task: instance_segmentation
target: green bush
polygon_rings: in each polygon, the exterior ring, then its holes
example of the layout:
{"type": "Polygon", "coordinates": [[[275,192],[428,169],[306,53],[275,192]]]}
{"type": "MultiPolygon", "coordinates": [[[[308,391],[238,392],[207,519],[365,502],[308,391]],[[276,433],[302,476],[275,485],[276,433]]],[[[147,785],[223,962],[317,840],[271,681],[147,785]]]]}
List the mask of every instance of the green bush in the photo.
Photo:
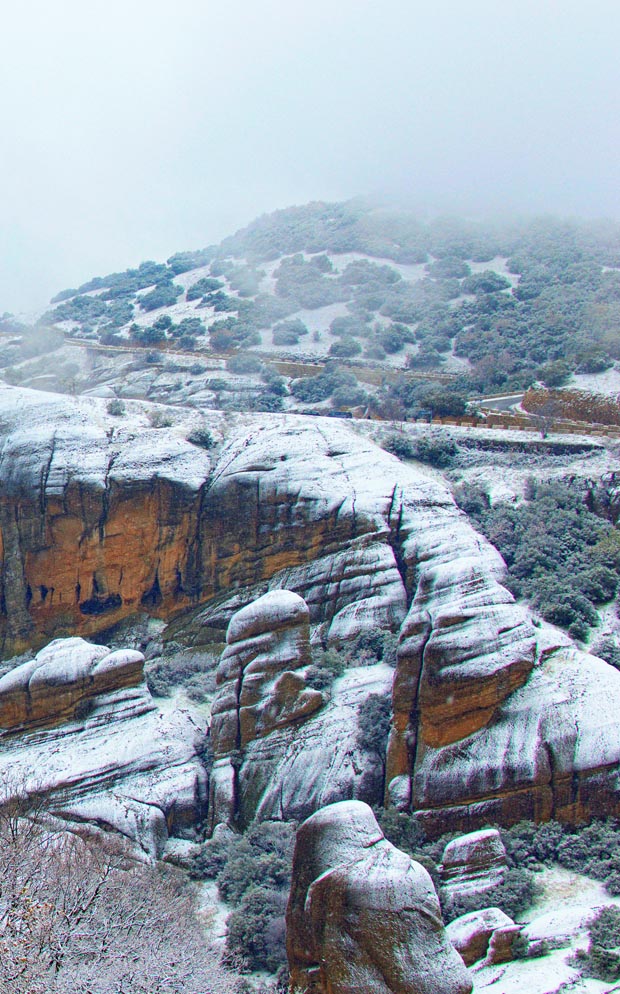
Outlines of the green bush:
{"type": "Polygon", "coordinates": [[[588,924],[589,938],[589,944],[587,952],[579,955],[579,962],[585,975],[607,982],[613,982],[620,979],[620,909],[615,906],[608,906],[599,910],[588,924]]]}
{"type": "Polygon", "coordinates": [[[415,458],[416,448],[409,437],[403,434],[393,433],[381,444],[385,450],[401,459],[411,459],[415,458]]]}
{"type": "Polygon", "coordinates": [[[199,280],[188,288],[186,292],[186,298],[188,302],[202,297],[209,293],[217,292],[223,290],[224,284],[217,279],[210,277],[206,277],[199,280]]]}
{"type": "Polygon", "coordinates": [[[332,343],[329,348],[329,355],[341,358],[349,358],[358,355],[362,352],[362,346],[357,340],[349,336],[345,336],[338,341],[332,343]]]}
{"type": "Polygon", "coordinates": [[[170,282],[167,282],[156,285],[154,289],[140,298],[138,303],[143,311],[151,311],[163,307],[174,305],[179,297],[183,292],[183,288],[170,282]]]}
{"type": "Polygon", "coordinates": [[[236,374],[249,375],[259,373],[262,368],[262,362],[257,356],[250,354],[237,354],[229,358],[226,362],[226,368],[231,372],[236,374]]]}
{"type": "Polygon", "coordinates": [[[213,449],[217,443],[211,432],[205,428],[196,428],[187,437],[187,441],[196,446],[209,450],[213,449]]]}
{"type": "Polygon", "coordinates": [[[374,693],[368,696],[358,707],[358,720],[357,743],[360,749],[369,752],[374,752],[383,760],[385,755],[390,728],[391,714],[391,699],[387,697],[374,693]]]}
{"type": "Polygon", "coordinates": [[[414,457],[418,460],[439,468],[444,468],[452,464],[458,452],[456,444],[450,436],[442,434],[433,434],[420,437],[416,442],[414,450],[414,457]]]}
{"type": "Polygon", "coordinates": [[[285,934],[285,914],[287,897],[285,893],[261,886],[255,886],[246,892],[239,906],[229,915],[226,948],[229,960],[247,970],[266,970],[274,973],[286,963],[285,934]]]}

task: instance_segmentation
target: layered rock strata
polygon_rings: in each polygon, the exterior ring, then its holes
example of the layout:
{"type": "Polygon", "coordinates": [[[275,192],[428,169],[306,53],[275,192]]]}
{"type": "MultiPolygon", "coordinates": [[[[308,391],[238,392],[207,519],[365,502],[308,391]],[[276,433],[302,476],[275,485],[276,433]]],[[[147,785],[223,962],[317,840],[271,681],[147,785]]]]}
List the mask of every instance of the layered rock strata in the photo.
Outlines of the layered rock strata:
{"type": "Polygon", "coordinates": [[[206,809],[206,775],[195,751],[205,736],[184,712],[174,711],[165,716],[157,710],[143,680],[143,656],[135,651],[112,651],[76,637],[51,643],[30,660],[11,671],[0,680],[0,735],[7,741],[0,753],[0,777],[3,799],[30,794],[42,795],[48,812],[71,822],[86,822],[105,830],[114,829],[151,855],[161,855],[168,837],[191,827],[203,817],[206,809]]]}
{"type": "Polygon", "coordinates": [[[437,897],[427,871],[385,840],[370,808],[359,802],[343,802],[321,809],[300,826],[297,834],[290,896],[287,911],[287,949],[291,978],[291,990],[300,994],[342,994],[360,991],[370,994],[468,994],[473,989],[466,968],[446,936],[437,897]]]}

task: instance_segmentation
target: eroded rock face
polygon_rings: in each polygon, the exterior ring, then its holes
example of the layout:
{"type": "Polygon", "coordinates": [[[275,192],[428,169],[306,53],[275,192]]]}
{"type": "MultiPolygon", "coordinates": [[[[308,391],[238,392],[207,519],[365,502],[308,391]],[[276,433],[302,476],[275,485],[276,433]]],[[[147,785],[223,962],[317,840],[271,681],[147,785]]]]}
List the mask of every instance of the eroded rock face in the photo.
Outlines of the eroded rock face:
{"type": "MultiPolygon", "coordinates": [[[[444,486],[419,468],[404,465],[344,425],[292,416],[213,416],[211,428],[222,447],[210,453],[188,442],[189,428],[153,429],[138,406],[123,419],[108,417],[103,400],[54,396],[6,387],[0,393],[0,642],[6,655],[66,634],[91,635],[139,611],[169,619],[190,606],[201,613],[194,621],[206,639],[220,642],[232,615],[269,591],[288,590],[304,599],[315,635],[325,645],[340,645],[357,633],[378,628],[403,629],[393,690],[393,722],[386,764],[385,802],[415,812],[431,834],[529,818],[580,821],[594,814],[620,814],[617,780],[620,754],[615,722],[620,700],[620,673],[568,647],[538,654],[530,619],[501,585],[504,567],[498,553],[470,527],[444,486]]],[[[379,758],[361,755],[356,741],[357,705],[370,692],[384,693],[391,674],[381,667],[350,674],[336,683],[331,701],[323,705],[302,683],[301,660],[283,667],[277,688],[267,670],[247,673],[244,703],[219,701],[222,743],[234,727],[240,745],[221,747],[236,760],[218,768],[215,808],[224,811],[234,796],[238,817],[303,818],[323,804],[347,797],[381,801],[383,772],[379,758]]],[[[47,716],[35,700],[26,703],[20,687],[5,687],[5,726],[35,729],[77,715],[93,670],[73,689],[52,694],[56,710],[47,716]]],[[[233,694],[242,640],[229,644],[222,693],[233,694]]]]}
{"type": "Polygon", "coordinates": [[[32,660],[9,672],[0,682],[0,734],[7,738],[7,748],[0,751],[0,778],[4,796],[34,792],[44,794],[49,812],[71,822],[84,822],[120,832],[150,855],[161,855],[168,837],[193,825],[204,816],[206,805],[206,774],[195,752],[204,735],[184,712],[174,711],[165,716],[157,710],[143,680],[143,655],[130,651],[111,651],[76,637],[51,643],[32,660]]]}
{"type": "Polygon", "coordinates": [[[359,802],[340,802],[318,811],[298,829],[293,866],[293,875],[287,914],[287,950],[291,975],[291,990],[300,994],[347,994],[360,990],[367,994],[468,994],[473,989],[466,968],[446,937],[436,894],[427,871],[385,840],[369,807],[359,802]]]}

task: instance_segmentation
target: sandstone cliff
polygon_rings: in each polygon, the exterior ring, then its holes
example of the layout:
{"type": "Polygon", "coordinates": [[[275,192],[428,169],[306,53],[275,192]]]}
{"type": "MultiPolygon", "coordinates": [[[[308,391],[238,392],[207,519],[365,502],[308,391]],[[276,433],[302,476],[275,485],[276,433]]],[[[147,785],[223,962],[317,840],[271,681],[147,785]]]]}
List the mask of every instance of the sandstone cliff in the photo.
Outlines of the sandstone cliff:
{"type": "MultiPolygon", "coordinates": [[[[187,441],[192,419],[171,429],[152,429],[138,407],[125,420],[108,416],[97,400],[62,398],[8,388],[0,393],[0,554],[0,632],[6,652],[65,634],[91,635],[139,611],[168,618],[194,608],[194,630],[218,643],[235,612],[222,665],[221,695],[214,707],[219,777],[225,764],[234,790],[234,817],[304,818],[323,804],[350,797],[380,803],[383,772],[376,756],[362,755],[356,741],[357,705],[371,692],[392,693],[393,722],[386,762],[386,800],[404,809],[414,808],[432,833],[456,827],[468,832],[493,820],[512,821],[522,817],[580,819],[591,813],[620,812],[616,784],[620,755],[615,726],[620,693],[620,673],[570,647],[538,648],[529,617],[501,585],[503,562],[495,550],[472,530],[440,480],[385,453],[347,426],[292,416],[214,417],[211,427],[220,447],[209,452],[187,441]],[[336,646],[363,630],[401,630],[397,674],[384,667],[354,668],[335,683],[329,702],[303,685],[308,637],[336,646]],[[287,625],[264,618],[255,633],[243,612],[258,596],[284,590],[303,598],[297,635],[284,646],[279,642],[287,625]],[[276,646],[276,677],[266,661],[276,646]]],[[[71,690],[47,716],[35,693],[28,706],[8,695],[5,706],[26,731],[74,716],[71,690]]],[[[230,795],[214,818],[230,819],[230,795]]],[[[130,663],[122,680],[133,681],[130,663]]]]}

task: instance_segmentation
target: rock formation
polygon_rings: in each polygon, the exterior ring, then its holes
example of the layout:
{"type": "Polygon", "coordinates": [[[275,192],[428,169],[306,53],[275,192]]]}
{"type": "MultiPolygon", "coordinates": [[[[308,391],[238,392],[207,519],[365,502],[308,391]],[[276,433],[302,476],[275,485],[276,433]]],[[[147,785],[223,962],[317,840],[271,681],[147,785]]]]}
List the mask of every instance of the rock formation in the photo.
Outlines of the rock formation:
{"type": "Polygon", "coordinates": [[[458,837],[447,844],[443,854],[440,870],[442,887],[448,899],[452,900],[474,894],[487,893],[502,883],[507,867],[507,854],[499,833],[496,829],[487,829],[458,837]]]}
{"type": "Polygon", "coordinates": [[[246,825],[255,817],[294,820],[303,819],[321,806],[343,798],[380,799],[382,777],[379,757],[362,753],[357,745],[357,707],[370,692],[388,696],[393,672],[385,665],[355,669],[337,682],[328,705],[326,696],[306,686],[304,674],[310,661],[308,607],[300,596],[289,591],[272,591],[237,613],[231,619],[217,677],[219,689],[212,708],[211,742],[215,761],[211,775],[209,821],[212,827],[222,823],[246,825]]]}
{"type": "Polygon", "coordinates": [[[485,908],[462,916],[449,923],[446,928],[448,938],[463,960],[467,967],[483,959],[487,966],[503,961],[502,956],[511,959],[510,949],[513,939],[522,930],[500,908],[485,908]]]}
{"type": "Polygon", "coordinates": [[[291,978],[291,991],[303,994],[351,994],[358,991],[370,994],[468,994],[473,987],[462,961],[450,944],[444,930],[439,903],[429,875],[422,867],[385,840],[369,807],[359,802],[340,802],[319,810],[299,827],[295,849],[291,890],[287,912],[287,949],[291,978]]]}
{"type": "Polygon", "coordinates": [[[309,636],[309,611],[303,599],[290,591],[272,591],[233,615],[227,634],[227,646],[221,658],[216,679],[220,688],[212,709],[211,742],[215,759],[211,780],[210,818],[212,825],[236,821],[238,802],[247,807],[246,799],[239,796],[238,775],[245,748],[256,739],[297,722],[315,712],[324,702],[322,694],[306,687],[302,669],[310,663],[309,636]]]}
{"type": "MultiPolygon", "coordinates": [[[[141,611],[168,619],[191,607],[196,638],[220,643],[232,615],[269,591],[290,590],[305,600],[313,639],[328,647],[345,643],[358,633],[382,628],[401,632],[398,665],[392,688],[393,722],[386,762],[385,802],[415,813],[430,833],[550,817],[575,822],[594,814],[620,814],[617,780],[620,746],[615,729],[620,693],[620,673],[569,646],[540,647],[527,614],[501,585],[504,567],[498,553],[470,527],[442,483],[417,467],[404,465],[363,438],[364,428],[290,416],[213,414],[211,430],[222,446],[210,452],[189,442],[192,414],[176,428],[151,429],[139,405],[122,419],[109,416],[96,398],[72,399],[6,387],[0,394],[0,635],[5,656],[65,634],[88,636],[141,611]]],[[[362,755],[356,742],[357,706],[369,692],[385,693],[392,676],[386,666],[350,672],[335,684],[331,700],[320,707],[319,696],[303,686],[304,658],[284,665],[277,689],[266,670],[246,682],[244,705],[219,700],[214,711],[222,723],[221,742],[238,724],[240,746],[222,745],[218,759],[228,755],[228,788],[218,766],[216,817],[230,804],[232,786],[237,817],[303,818],[322,805],[347,797],[381,802],[383,771],[380,757],[362,755]]],[[[74,689],[48,718],[33,699],[24,728],[69,717],[83,690],[74,689]]],[[[221,694],[233,694],[242,640],[229,643],[221,694]]],[[[24,711],[24,704],[7,699],[6,707],[24,711]]],[[[129,661],[124,679],[134,680],[129,661]]]]}
{"type": "Polygon", "coordinates": [[[206,806],[206,775],[195,751],[204,736],[187,715],[176,710],[164,717],[156,708],[143,680],[143,655],[132,651],[113,651],[76,637],[52,642],[32,660],[13,669],[0,680],[0,733],[7,747],[0,751],[0,779],[3,799],[30,793],[43,794],[48,812],[71,822],[86,822],[122,833],[151,855],[161,855],[168,836],[193,826],[204,814],[206,806]]]}

